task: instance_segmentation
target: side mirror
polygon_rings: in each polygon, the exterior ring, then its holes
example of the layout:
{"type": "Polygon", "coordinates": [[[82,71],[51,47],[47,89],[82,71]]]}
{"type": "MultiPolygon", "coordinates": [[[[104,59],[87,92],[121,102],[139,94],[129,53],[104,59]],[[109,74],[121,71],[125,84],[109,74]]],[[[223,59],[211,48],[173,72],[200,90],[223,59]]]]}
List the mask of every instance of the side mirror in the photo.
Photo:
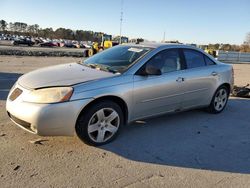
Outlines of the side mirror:
{"type": "Polygon", "coordinates": [[[147,64],[143,70],[141,75],[147,76],[148,75],[161,75],[162,73],[160,69],[152,65],[148,64],[147,64]]]}

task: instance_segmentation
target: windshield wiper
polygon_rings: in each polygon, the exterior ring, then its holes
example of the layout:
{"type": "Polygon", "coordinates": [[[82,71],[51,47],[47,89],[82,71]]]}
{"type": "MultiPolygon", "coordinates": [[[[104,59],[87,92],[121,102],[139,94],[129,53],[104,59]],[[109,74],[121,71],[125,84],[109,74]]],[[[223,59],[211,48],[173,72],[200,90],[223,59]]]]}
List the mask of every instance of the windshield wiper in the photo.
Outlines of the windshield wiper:
{"type": "Polygon", "coordinates": [[[82,63],[82,65],[92,68],[95,68],[93,69],[97,68],[97,64],[88,64],[82,63]]]}
{"type": "Polygon", "coordinates": [[[108,72],[115,73],[113,74],[120,73],[116,70],[111,68],[112,67],[107,65],[101,64],[95,64],[92,63],[88,64],[83,64],[89,67],[94,69],[98,69],[108,72]]]}
{"type": "Polygon", "coordinates": [[[110,72],[115,73],[113,74],[120,73],[119,71],[114,69],[109,66],[104,67],[110,72]]]}
{"type": "Polygon", "coordinates": [[[101,69],[100,66],[99,66],[96,64],[89,63],[89,64],[82,63],[83,66],[85,66],[89,67],[93,69],[101,69]]]}

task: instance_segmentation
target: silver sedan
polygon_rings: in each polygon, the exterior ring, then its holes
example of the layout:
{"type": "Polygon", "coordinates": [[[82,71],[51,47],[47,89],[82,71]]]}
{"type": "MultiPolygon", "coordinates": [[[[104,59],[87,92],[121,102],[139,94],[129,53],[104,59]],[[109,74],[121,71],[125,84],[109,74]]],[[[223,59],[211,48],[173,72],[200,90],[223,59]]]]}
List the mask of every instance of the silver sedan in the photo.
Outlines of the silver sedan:
{"type": "Polygon", "coordinates": [[[104,51],[79,63],[64,64],[36,70],[20,77],[9,93],[6,105],[7,113],[12,121],[25,130],[43,136],[71,136],[75,134],[84,142],[91,145],[101,145],[112,141],[122,129],[123,125],[136,120],[173,112],[177,112],[195,108],[206,108],[209,113],[220,113],[225,108],[233,82],[233,70],[231,65],[221,63],[199,49],[191,46],[174,44],[132,44],[120,45],[104,51]]]}

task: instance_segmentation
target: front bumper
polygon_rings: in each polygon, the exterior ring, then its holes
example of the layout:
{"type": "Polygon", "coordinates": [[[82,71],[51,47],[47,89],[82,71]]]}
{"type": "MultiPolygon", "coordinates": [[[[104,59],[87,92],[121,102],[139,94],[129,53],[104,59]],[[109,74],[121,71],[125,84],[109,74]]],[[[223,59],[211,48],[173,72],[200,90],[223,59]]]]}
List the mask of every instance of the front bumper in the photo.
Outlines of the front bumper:
{"type": "MultiPolygon", "coordinates": [[[[73,136],[75,133],[75,126],[78,116],[81,111],[92,99],[85,99],[66,102],[61,103],[47,104],[42,104],[32,103],[26,102],[22,100],[22,94],[13,101],[10,100],[8,95],[6,105],[6,109],[9,116],[12,121],[20,127],[32,133],[37,134],[43,136],[73,136]]],[[[23,94],[28,91],[20,86],[16,86],[23,90],[23,94]]]]}

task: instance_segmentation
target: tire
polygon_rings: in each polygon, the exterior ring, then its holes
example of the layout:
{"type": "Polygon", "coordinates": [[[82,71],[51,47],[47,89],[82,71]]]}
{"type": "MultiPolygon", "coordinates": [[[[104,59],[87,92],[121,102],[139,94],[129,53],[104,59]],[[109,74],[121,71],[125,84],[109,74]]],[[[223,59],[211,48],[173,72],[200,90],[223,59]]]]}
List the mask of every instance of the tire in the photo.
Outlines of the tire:
{"type": "Polygon", "coordinates": [[[224,86],[220,86],[216,91],[209,106],[207,110],[208,110],[209,113],[217,114],[223,111],[226,106],[226,105],[228,101],[229,96],[229,92],[228,88],[224,86]]]}
{"type": "Polygon", "coordinates": [[[88,51],[87,49],[87,57],[89,57],[93,56],[94,52],[93,49],[89,49],[88,51]]]}
{"type": "Polygon", "coordinates": [[[79,138],[85,143],[89,145],[96,146],[98,146],[106,144],[114,140],[120,132],[122,128],[124,122],[124,118],[123,113],[119,105],[111,101],[107,100],[105,100],[93,105],[89,108],[79,115],[76,125],[76,133],[79,138]]]}

